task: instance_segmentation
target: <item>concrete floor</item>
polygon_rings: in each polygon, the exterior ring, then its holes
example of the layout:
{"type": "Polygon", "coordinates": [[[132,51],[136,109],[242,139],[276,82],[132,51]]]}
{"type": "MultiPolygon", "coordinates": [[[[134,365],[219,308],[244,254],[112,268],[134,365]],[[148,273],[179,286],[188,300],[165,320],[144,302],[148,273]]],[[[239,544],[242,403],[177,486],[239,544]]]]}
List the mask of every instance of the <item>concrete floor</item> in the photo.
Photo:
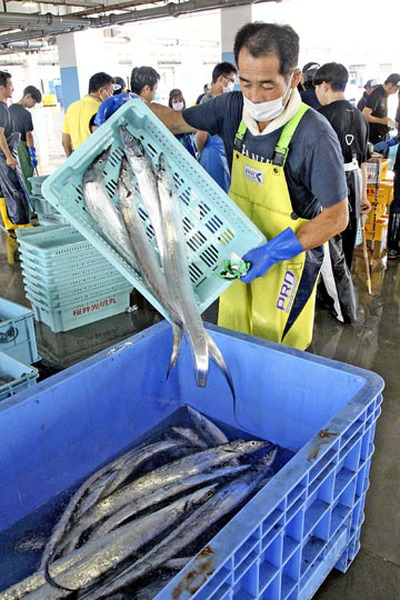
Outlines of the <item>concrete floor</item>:
{"type": "MultiPolygon", "coordinates": [[[[360,552],[346,574],[333,570],[314,597],[319,600],[398,600],[400,596],[400,373],[396,352],[399,348],[400,316],[400,260],[387,265],[385,253],[376,247],[372,264],[372,296],[368,295],[365,285],[365,273],[363,259],[357,251],[353,275],[359,298],[358,321],[353,325],[343,325],[334,319],[326,309],[317,308],[314,337],[310,352],[365,368],[379,373],[386,382],[381,416],[378,421],[375,442],[376,450],[372,460],[370,489],[367,495],[365,522],[362,528],[360,552]]],[[[127,337],[159,320],[159,315],[142,297],[134,292],[131,297],[131,305],[138,307],[132,311],[66,332],[55,334],[44,324],[35,322],[39,353],[42,357],[43,376],[81,360],[127,337]]],[[[13,262],[13,250],[4,232],[0,230],[0,295],[13,301],[29,306],[29,302],[25,297],[19,261],[13,262]]],[[[34,122],[45,122],[48,126],[41,128],[42,144],[39,153],[46,167],[41,174],[52,171],[62,160],[60,144],[60,109],[51,109],[52,113],[39,113],[34,122]],[[49,127],[49,119],[55,122],[49,127]],[[47,143],[48,153],[44,152],[47,143]]],[[[208,321],[215,322],[215,305],[202,316],[208,321]]]]}

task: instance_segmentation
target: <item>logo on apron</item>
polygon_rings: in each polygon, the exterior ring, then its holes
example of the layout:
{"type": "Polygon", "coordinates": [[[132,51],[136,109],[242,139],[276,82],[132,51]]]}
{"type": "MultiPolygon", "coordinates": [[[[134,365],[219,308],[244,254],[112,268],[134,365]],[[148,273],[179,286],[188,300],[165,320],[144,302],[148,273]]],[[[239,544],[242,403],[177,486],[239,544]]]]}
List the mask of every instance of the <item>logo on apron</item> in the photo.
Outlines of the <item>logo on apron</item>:
{"type": "Polygon", "coordinates": [[[246,164],[244,166],[244,177],[248,180],[254,183],[259,184],[263,184],[264,182],[264,172],[246,164]]]}
{"type": "Polygon", "coordinates": [[[284,312],[289,312],[292,304],[297,287],[297,280],[296,276],[292,271],[288,269],[285,273],[282,284],[279,291],[278,298],[276,305],[277,309],[278,309],[284,312]]]}

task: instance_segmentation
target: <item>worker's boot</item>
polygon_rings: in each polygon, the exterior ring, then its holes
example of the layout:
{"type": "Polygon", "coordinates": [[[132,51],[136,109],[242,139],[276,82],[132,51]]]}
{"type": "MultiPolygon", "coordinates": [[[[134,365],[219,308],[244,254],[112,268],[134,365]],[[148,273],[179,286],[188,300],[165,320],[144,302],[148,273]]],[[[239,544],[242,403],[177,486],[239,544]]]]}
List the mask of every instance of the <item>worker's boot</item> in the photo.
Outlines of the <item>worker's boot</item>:
{"type": "Polygon", "coordinates": [[[400,213],[392,213],[389,218],[388,233],[388,259],[392,260],[400,258],[400,213]]]}

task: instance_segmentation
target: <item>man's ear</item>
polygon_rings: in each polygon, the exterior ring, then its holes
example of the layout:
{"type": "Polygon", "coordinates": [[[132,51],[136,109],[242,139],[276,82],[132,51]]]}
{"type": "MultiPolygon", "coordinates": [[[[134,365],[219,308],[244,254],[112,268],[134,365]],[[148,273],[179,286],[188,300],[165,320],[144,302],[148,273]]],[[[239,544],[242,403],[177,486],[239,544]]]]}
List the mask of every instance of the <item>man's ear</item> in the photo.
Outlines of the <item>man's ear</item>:
{"type": "Polygon", "coordinates": [[[293,89],[296,88],[300,81],[301,77],[301,70],[298,68],[296,68],[293,72],[293,74],[291,82],[291,86],[289,86],[293,89]]]}

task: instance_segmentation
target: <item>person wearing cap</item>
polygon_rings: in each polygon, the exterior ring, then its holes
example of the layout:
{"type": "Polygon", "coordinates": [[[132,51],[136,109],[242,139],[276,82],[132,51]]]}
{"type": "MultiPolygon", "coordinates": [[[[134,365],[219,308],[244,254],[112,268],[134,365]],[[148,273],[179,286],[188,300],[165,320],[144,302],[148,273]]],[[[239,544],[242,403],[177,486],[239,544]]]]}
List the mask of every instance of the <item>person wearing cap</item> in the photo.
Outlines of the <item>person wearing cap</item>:
{"type": "Polygon", "coordinates": [[[318,63],[307,63],[303,68],[302,77],[302,81],[303,89],[300,93],[301,98],[304,103],[316,110],[320,108],[320,103],[316,95],[313,80],[314,75],[320,66],[318,63]]]}
{"type": "Polygon", "coordinates": [[[364,86],[364,92],[357,105],[357,108],[362,112],[364,108],[367,104],[369,97],[373,90],[378,86],[378,82],[374,79],[369,79],[364,86]]]}
{"type": "Polygon", "coordinates": [[[114,96],[122,93],[127,93],[127,87],[126,83],[123,78],[119,77],[120,76],[115,76],[114,79],[113,90],[113,94],[114,96]]]}
{"type": "MultiPolygon", "coordinates": [[[[369,140],[372,144],[376,144],[382,141],[387,141],[389,137],[389,132],[394,126],[394,121],[388,117],[388,97],[392,94],[397,93],[400,88],[400,73],[392,73],[385,81],[383,85],[379,85],[373,90],[368,99],[367,104],[362,113],[369,123],[370,131],[369,140]]],[[[388,149],[383,152],[383,156],[386,158],[388,154],[388,149]]]]}

